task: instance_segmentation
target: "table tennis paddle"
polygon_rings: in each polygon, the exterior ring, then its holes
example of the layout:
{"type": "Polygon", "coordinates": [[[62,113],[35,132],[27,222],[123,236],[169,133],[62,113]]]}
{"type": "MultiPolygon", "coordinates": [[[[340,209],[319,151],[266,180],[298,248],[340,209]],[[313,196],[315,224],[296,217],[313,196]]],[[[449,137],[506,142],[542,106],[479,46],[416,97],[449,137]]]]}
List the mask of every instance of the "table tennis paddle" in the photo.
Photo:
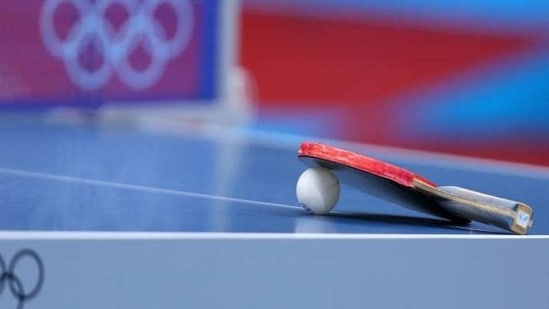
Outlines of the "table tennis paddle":
{"type": "Polygon", "coordinates": [[[379,198],[393,202],[409,208],[460,223],[467,223],[471,221],[476,221],[499,227],[517,234],[526,234],[533,224],[533,212],[532,208],[523,203],[489,195],[455,186],[439,186],[423,177],[400,167],[353,152],[320,143],[302,142],[298,150],[298,156],[302,162],[311,167],[319,166],[332,170],[342,183],[349,185],[379,198]]]}

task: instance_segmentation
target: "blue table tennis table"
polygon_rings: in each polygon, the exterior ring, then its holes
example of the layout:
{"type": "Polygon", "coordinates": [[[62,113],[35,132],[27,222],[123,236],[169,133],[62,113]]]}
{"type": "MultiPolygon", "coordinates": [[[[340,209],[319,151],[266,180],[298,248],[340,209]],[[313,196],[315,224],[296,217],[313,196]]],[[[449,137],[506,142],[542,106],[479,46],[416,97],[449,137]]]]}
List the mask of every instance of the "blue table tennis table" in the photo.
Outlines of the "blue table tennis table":
{"type": "Polygon", "coordinates": [[[313,216],[299,207],[295,197],[295,182],[305,167],[297,158],[296,151],[301,137],[239,129],[169,130],[98,124],[93,121],[69,124],[65,122],[5,119],[0,124],[0,256],[6,265],[0,268],[0,308],[233,308],[461,308],[466,307],[547,308],[549,279],[549,168],[538,167],[331,141],[337,145],[403,166],[441,184],[454,185],[525,202],[534,208],[534,224],[528,236],[515,236],[497,228],[477,223],[459,225],[412,211],[343,187],[341,198],[332,214],[325,216],[313,216]]]}

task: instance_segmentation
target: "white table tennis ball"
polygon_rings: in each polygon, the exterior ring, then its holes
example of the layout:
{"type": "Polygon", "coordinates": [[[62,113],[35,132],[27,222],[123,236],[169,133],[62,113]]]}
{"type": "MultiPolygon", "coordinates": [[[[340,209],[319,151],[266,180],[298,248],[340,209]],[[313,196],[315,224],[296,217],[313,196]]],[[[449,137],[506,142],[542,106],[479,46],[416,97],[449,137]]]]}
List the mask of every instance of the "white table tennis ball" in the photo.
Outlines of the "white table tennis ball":
{"type": "Polygon", "coordinates": [[[297,199],[303,208],[316,214],[325,214],[332,210],[339,198],[340,192],[340,186],[339,181],[335,175],[330,170],[320,167],[316,167],[308,169],[302,173],[297,182],[296,191],[297,199]]]}

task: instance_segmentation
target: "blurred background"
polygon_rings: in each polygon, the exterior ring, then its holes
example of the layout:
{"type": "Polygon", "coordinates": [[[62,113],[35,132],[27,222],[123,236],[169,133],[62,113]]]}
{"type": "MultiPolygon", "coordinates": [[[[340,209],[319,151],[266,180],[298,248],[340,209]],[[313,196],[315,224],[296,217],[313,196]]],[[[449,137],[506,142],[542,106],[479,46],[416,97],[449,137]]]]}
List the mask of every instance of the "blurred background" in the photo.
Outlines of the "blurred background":
{"type": "Polygon", "coordinates": [[[99,112],[107,118],[154,116],[156,122],[202,121],[252,131],[328,138],[542,165],[549,164],[549,1],[484,1],[300,0],[194,0],[138,1],[45,0],[13,1],[0,3],[0,106],[8,115],[65,109],[99,112]]]}

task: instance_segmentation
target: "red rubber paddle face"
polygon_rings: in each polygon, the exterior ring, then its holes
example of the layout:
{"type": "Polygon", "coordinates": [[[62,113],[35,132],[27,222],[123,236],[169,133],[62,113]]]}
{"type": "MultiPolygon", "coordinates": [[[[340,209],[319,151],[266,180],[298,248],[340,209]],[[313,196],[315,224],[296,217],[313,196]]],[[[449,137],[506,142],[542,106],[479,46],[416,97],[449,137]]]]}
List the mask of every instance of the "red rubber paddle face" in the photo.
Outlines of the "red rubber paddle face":
{"type": "Polygon", "coordinates": [[[414,180],[419,180],[436,189],[436,184],[410,171],[375,159],[345,150],[319,143],[303,142],[298,149],[298,157],[305,164],[311,167],[320,166],[331,170],[336,174],[340,181],[368,194],[415,210],[451,220],[461,222],[468,221],[457,217],[438,205],[435,200],[419,191],[413,186],[414,180]]]}
{"type": "Polygon", "coordinates": [[[436,184],[414,173],[402,168],[362,155],[345,150],[319,143],[303,142],[298,149],[298,157],[308,157],[322,160],[342,165],[389,180],[406,187],[412,187],[412,183],[414,179],[420,180],[436,188],[436,184]]]}

